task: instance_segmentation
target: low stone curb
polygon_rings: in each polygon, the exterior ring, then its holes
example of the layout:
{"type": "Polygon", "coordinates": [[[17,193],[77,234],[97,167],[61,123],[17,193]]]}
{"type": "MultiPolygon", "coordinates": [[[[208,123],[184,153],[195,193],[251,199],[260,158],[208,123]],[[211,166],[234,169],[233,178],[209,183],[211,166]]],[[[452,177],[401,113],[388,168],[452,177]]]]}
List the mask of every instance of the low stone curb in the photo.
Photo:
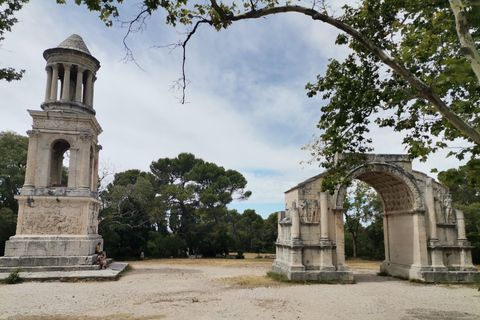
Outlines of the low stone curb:
{"type": "MultiPolygon", "coordinates": [[[[97,268],[96,270],[72,271],[57,271],[35,272],[24,272],[20,271],[20,278],[25,281],[73,281],[80,280],[84,281],[105,280],[116,280],[128,265],[128,263],[114,262],[109,265],[107,269],[101,270],[97,268]]],[[[0,281],[2,281],[10,275],[9,273],[0,273],[0,281]]]]}

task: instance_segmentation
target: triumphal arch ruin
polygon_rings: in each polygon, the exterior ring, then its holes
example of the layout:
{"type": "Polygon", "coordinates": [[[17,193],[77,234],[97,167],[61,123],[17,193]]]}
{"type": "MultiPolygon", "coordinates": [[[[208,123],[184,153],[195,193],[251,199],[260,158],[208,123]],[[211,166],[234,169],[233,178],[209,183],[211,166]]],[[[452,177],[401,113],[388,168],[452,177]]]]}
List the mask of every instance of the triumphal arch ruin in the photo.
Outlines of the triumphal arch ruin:
{"type": "MultiPolygon", "coordinates": [[[[412,170],[412,164],[406,155],[368,154],[363,163],[349,169],[348,178],[361,180],[373,187],[382,198],[384,209],[383,217],[384,227],[385,259],[380,267],[381,271],[393,276],[430,282],[446,281],[451,282],[472,282],[480,280],[480,272],[472,265],[471,254],[472,247],[466,237],[463,213],[453,206],[448,189],[423,173],[412,170]]],[[[354,281],[353,274],[345,263],[344,234],[343,217],[344,213],[343,202],[346,195],[347,186],[340,186],[333,195],[327,192],[322,192],[320,187],[322,179],[328,173],[324,172],[299,184],[285,193],[286,209],[278,214],[278,238],[276,244],[276,259],[272,267],[274,272],[282,273],[292,280],[354,281]]]]}
{"type": "Polygon", "coordinates": [[[93,106],[94,85],[100,64],[90,53],[82,38],[77,35],[72,35],[57,47],[45,51],[47,78],[45,101],[41,104],[42,111],[28,111],[33,119],[32,130],[28,130],[29,142],[25,182],[17,199],[19,206],[16,234],[6,242],[5,256],[0,258],[0,272],[8,271],[8,268],[21,267],[22,271],[85,270],[99,267],[91,265],[96,261],[95,246],[103,241],[98,232],[98,215],[100,202],[97,194],[99,149],[98,136],[102,130],[95,117],[93,106]],[[62,173],[64,167],[68,167],[68,176],[62,173]],[[69,153],[69,162],[65,159],[69,153]]]}

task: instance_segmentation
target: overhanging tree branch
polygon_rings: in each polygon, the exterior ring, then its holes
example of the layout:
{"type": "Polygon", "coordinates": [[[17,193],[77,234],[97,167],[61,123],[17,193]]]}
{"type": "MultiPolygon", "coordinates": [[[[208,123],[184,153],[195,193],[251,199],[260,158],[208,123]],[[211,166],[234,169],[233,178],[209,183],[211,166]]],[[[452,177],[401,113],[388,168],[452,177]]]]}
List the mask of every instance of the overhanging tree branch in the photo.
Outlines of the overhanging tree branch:
{"type": "Polygon", "coordinates": [[[456,30],[462,47],[462,51],[466,58],[470,63],[473,71],[477,79],[478,84],[480,85],[480,54],[475,46],[473,39],[469,31],[468,23],[464,7],[465,7],[461,0],[449,0],[452,11],[454,13],[456,24],[456,30]]]}
{"type": "MultiPolygon", "coordinates": [[[[309,16],[314,20],[319,20],[345,32],[385,64],[389,66],[406,80],[428,100],[440,114],[464,135],[480,146],[480,132],[479,132],[450,109],[442,99],[435,93],[431,87],[427,85],[403,66],[398,63],[379,47],[371,42],[363,35],[350,26],[338,20],[312,9],[299,6],[291,6],[269,7],[252,11],[237,15],[229,15],[220,7],[216,4],[215,0],[211,0],[212,6],[222,19],[228,21],[237,21],[263,17],[274,14],[292,12],[300,13],[309,16]]],[[[469,50],[478,54],[478,50],[473,50],[469,46],[469,50]]],[[[460,0],[450,0],[457,3],[460,0]]],[[[477,60],[474,56],[473,60],[477,60]]]]}

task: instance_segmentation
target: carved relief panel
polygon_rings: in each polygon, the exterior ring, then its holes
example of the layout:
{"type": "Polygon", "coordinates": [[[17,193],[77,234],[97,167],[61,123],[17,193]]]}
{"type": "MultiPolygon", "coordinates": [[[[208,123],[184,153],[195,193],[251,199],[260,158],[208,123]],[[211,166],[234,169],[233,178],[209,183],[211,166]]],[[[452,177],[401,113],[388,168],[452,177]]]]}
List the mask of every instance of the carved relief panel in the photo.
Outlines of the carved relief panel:
{"type": "Polygon", "coordinates": [[[303,223],[314,223],[319,222],[320,210],[317,200],[300,200],[299,203],[300,217],[300,221],[303,223]]]}
{"type": "Polygon", "coordinates": [[[43,202],[33,206],[24,206],[25,210],[21,224],[21,233],[28,235],[38,234],[43,235],[77,235],[82,233],[82,220],[81,220],[84,203],[61,203],[43,202]]]}

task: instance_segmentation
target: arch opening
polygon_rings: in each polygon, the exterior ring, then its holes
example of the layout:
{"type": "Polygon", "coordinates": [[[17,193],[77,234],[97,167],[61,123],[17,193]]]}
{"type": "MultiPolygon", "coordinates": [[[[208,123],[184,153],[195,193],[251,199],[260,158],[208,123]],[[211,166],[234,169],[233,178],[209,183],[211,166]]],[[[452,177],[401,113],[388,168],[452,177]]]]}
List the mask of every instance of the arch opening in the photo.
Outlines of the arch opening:
{"type": "MultiPolygon", "coordinates": [[[[364,166],[357,168],[351,172],[351,179],[361,181],[371,186],[378,194],[383,204],[383,214],[384,260],[381,267],[393,265],[403,266],[424,265],[428,265],[426,241],[426,234],[418,231],[421,226],[425,226],[425,222],[424,211],[418,209],[423,207],[423,202],[414,196],[420,194],[414,179],[392,166],[381,164],[374,164],[373,167],[369,166],[364,166]]],[[[345,202],[346,190],[339,194],[340,199],[337,199],[337,204],[345,202]]]]}
{"type": "Polygon", "coordinates": [[[343,218],[345,238],[345,254],[347,258],[355,258],[366,259],[372,261],[383,261],[385,257],[383,222],[384,216],[383,202],[380,196],[371,185],[356,179],[348,189],[343,204],[344,209],[343,214],[343,218]]]}
{"type": "Polygon", "coordinates": [[[68,182],[68,177],[69,155],[70,145],[67,141],[62,139],[54,142],[51,151],[50,186],[67,186],[68,182]]]}

